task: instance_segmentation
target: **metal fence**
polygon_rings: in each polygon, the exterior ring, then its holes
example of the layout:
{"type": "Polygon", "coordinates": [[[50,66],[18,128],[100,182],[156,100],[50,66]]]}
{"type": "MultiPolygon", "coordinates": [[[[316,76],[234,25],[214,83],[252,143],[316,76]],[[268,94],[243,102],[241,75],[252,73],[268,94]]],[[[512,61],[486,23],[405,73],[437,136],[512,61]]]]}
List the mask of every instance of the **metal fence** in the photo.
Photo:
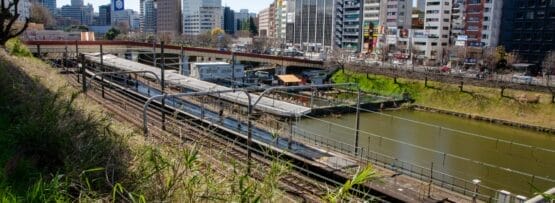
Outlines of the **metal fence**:
{"type": "MultiPolygon", "coordinates": [[[[422,181],[428,183],[431,181],[435,186],[469,196],[475,195],[478,199],[489,202],[496,201],[497,189],[480,184],[478,187],[470,180],[464,179],[448,173],[442,169],[442,165],[454,158],[443,154],[443,164],[441,159],[435,163],[431,162],[429,167],[401,160],[400,158],[395,157],[361,147],[357,149],[358,153],[355,153],[355,146],[341,141],[326,137],[321,136],[316,133],[305,130],[297,126],[294,126],[294,134],[293,139],[298,140],[305,143],[310,144],[341,153],[350,155],[358,159],[381,167],[422,181]],[[475,193],[476,187],[478,188],[478,193],[475,193]]],[[[507,170],[500,170],[496,172],[499,176],[508,175],[518,176],[526,182],[531,181],[532,183],[546,185],[555,184],[549,180],[540,179],[536,177],[530,177],[526,174],[521,174],[515,171],[507,170]]],[[[472,162],[472,160],[465,160],[470,164],[474,164],[480,167],[496,167],[494,166],[485,166],[479,162],[472,162]]],[[[326,129],[333,132],[335,129],[326,129]]],[[[513,194],[511,198],[517,198],[513,194]]],[[[340,130],[349,130],[345,128],[340,130]]],[[[464,172],[458,171],[459,174],[464,172]]]]}

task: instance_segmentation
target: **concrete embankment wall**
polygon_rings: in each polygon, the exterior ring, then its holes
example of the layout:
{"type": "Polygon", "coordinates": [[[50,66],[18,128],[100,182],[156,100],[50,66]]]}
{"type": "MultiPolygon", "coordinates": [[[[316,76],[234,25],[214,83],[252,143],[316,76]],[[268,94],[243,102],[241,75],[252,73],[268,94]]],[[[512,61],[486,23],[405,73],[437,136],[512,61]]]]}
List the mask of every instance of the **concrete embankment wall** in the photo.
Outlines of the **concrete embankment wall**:
{"type": "Polygon", "coordinates": [[[415,110],[431,112],[440,113],[465,118],[471,119],[488,122],[496,124],[509,126],[526,129],[553,134],[555,135],[555,128],[552,128],[535,125],[522,123],[506,120],[494,118],[471,114],[442,109],[438,108],[430,107],[414,104],[409,106],[410,109],[415,110]]]}
{"type": "MultiPolygon", "coordinates": [[[[356,111],[356,104],[354,105],[335,106],[331,107],[313,108],[309,114],[309,116],[316,116],[314,117],[324,116],[332,114],[340,114],[355,113],[356,111]]],[[[402,101],[390,101],[378,103],[365,103],[360,105],[360,108],[365,109],[372,111],[380,111],[383,109],[399,108],[402,104],[407,102],[409,101],[405,101],[401,100],[402,101]]]]}

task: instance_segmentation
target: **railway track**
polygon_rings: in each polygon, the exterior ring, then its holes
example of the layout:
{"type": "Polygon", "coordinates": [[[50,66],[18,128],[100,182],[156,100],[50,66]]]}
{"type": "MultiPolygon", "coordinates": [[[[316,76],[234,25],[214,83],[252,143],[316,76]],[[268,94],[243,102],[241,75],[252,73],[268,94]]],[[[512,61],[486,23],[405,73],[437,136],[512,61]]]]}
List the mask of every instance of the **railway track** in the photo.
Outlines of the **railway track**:
{"type": "MultiPolygon", "coordinates": [[[[158,106],[153,106],[148,110],[149,118],[150,137],[162,141],[177,141],[194,143],[208,149],[214,149],[223,152],[225,158],[225,162],[229,163],[233,161],[241,163],[245,166],[247,162],[247,147],[219,131],[212,126],[203,124],[193,119],[185,119],[174,112],[171,112],[158,106]],[[161,129],[162,123],[161,118],[161,111],[174,116],[166,116],[165,130],[161,129]],[[167,136],[169,134],[173,135],[171,138],[167,136]]],[[[120,120],[124,120],[142,127],[142,112],[144,99],[131,94],[124,90],[115,88],[104,87],[104,98],[99,91],[100,88],[98,83],[92,82],[89,85],[88,97],[101,104],[113,113],[120,120]]],[[[289,173],[280,179],[279,187],[288,194],[291,198],[304,202],[320,202],[322,197],[336,186],[315,180],[297,170],[293,170],[289,173]]],[[[263,152],[253,153],[253,168],[261,169],[252,173],[253,178],[260,180],[264,177],[264,171],[268,169],[276,157],[269,156],[263,152]]],[[[80,87],[75,77],[67,76],[73,85],[80,87]]],[[[219,165],[220,169],[226,168],[221,162],[219,165]]],[[[363,201],[360,199],[350,199],[353,201],[363,201]]],[[[204,155],[210,157],[209,153],[204,155]]]]}

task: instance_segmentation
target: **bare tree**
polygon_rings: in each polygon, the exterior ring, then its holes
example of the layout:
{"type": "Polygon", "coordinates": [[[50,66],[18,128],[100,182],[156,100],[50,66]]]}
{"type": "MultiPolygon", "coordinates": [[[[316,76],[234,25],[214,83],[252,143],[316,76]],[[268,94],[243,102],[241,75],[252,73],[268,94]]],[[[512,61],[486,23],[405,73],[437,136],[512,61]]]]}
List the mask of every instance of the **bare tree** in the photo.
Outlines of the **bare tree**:
{"type": "Polygon", "coordinates": [[[258,37],[253,40],[253,44],[252,47],[253,49],[261,51],[267,49],[269,47],[271,47],[272,39],[267,37],[258,37]]]}
{"type": "Polygon", "coordinates": [[[251,32],[247,30],[240,30],[236,32],[235,35],[237,37],[251,37],[251,32]]]}
{"type": "Polygon", "coordinates": [[[548,88],[552,95],[552,103],[555,103],[555,89],[551,83],[553,79],[553,77],[555,73],[555,53],[554,51],[550,51],[550,53],[546,55],[542,65],[543,67],[542,71],[544,74],[544,80],[545,78],[547,88],[548,88]]]}
{"type": "Polygon", "coordinates": [[[383,45],[376,50],[380,61],[382,62],[382,64],[387,62],[388,60],[389,62],[389,54],[390,50],[389,46],[385,45],[383,45]]]}
{"type": "Polygon", "coordinates": [[[455,56],[453,57],[456,59],[452,60],[455,64],[451,64],[453,65],[456,65],[456,67],[461,67],[464,63],[464,61],[466,57],[466,51],[464,47],[458,46],[453,46],[449,48],[449,51],[451,56],[455,56]]]}
{"type": "Polygon", "coordinates": [[[29,22],[43,24],[47,27],[52,27],[56,25],[56,21],[55,19],[47,8],[36,2],[33,2],[30,9],[30,17],[29,22]]]}
{"type": "Polygon", "coordinates": [[[481,62],[483,66],[491,71],[491,73],[493,73],[497,64],[499,61],[500,60],[497,48],[495,47],[487,47],[482,49],[481,62]]]}
{"type": "Polygon", "coordinates": [[[4,47],[7,41],[12,38],[19,36],[21,34],[28,28],[29,18],[26,18],[22,26],[17,26],[16,23],[20,15],[18,9],[19,0],[9,0],[11,1],[0,0],[0,47],[4,47]]]}
{"type": "Polygon", "coordinates": [[[210,47],[212,42],[212,37],[210,32],[204,32],[206,33],[202,33],[196,36],[195,37],[195,42],[191,45],[195,46],[206,47],[210,47]]]}
{"type": "Polygon", "coordinates": [[[518,53],[518,52],[513,51],[505,55],[505,59],[507,62],[507,64],[514,64],[520,62],[521,59],[519,54],[518,53]]]}
{"type": "Polygon", "coordinates": [[[117,29],[122,33],[120,34],[125,34],[129,33],[129,27],[130,27],[128,22],[123,21],[119,21],[119,23],[118,21],[115,27],[117,29]]]}
{"type": "Polygon", "coordinates": [[[326,62],[326,66],[331,67],[336,67],[340,69],[344,74],[344,70],[346,66],[349,62],[349,58],[350,52],[347,50],[340,48],[335,47],[337,48],[332,49],[330,53],[328,55],[326,62]]]}

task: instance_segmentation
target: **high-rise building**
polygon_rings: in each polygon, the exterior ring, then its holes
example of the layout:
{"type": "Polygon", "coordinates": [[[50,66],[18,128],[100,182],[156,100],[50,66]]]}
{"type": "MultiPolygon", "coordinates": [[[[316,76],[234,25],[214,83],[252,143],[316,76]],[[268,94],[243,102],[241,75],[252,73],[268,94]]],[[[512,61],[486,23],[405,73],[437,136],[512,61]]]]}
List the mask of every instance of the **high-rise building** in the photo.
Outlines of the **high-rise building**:
{"type": "Polygon", "coordinates": [[[336,0],[335,30],[335,46],[341,48],[349,50],[353,52],[360,52],[361,50],[360,46],[362,41],[362,35],[361,30],[362,26],[362,4],[361,0],[336,0]]]}
{"type": "Polygon", "coordinates": [[[268,37],[270,36],[269,32],[270,28],[270,7],[269,7],[260,11],[258,15],[259,36],[262,37],[268,37]]]}
{"type": "Polygon", "coordinates": [[[362,9],[363,16],[362,27],[363,36],[361,52],[369,54],[377,50],[378,47],[385,44],[392,43],[387,41],[387,35],[393,35],[403,29],[410,29],[412,25],[412,1],[408,0],[365,0],[362,9]]]}
{"type": "Polygon", "coordinates": [[[235,34],[236,29],[235,24],[236,26],[235,19],[235,12],[229,7],[225,7],[223,13],[223,25],[224,31],[228,34],[235,34]]]}
{"type": "MultiPolygon", "coordinates": [[[[294,8],[295,12],[292,30],[292,35],[290,36],[293,44],[302,50],[310,52],[319,52],[329,50],[333,47],[334,42],[333,26],[334,28],[334,0],[296,0],[294,8]]],[[[291,29],[287,26],[287,30],[291,29]]]]}
{"type": "Polygon", "coordinates": [[[363,7],[363,11],[362,34],[363,32],[362,48],[361,53],[372,53],[375,49],[377,45],[378,37],[378,33],[380,26],[380,0],[364,0],[363,7]]]}
{"type": "Polygon", "coordinates": [[[112,5],[109,4],[105,5],[99,6],[99,15],[97,23],[97,25],[104,26],[112,25],[111,24],[111,6],[112,5]]]}
{"type": "Polygon", "coordinates": [[[181,0],[156,0],[157,10],[157,33],[166,33],[174,35],[179,35],[182,31],[182,23],[181,18],[182,20],[181,9],[181,0]]]}
{"type": "Polygon", "coordinates": [[[525,61],[536,63],[542,61],[548,52],[555,49],[555,1],[544,0],[532,1],[505,0],[503,3],[501,29],[500,45],[504,46],[507,51],[518,53],[520,57],[525,61]]]}
{"type": "Polygon", "coordinates": [[[92,25],[93,21],[94,8],[91,4],[83,5],[82,3],[83,1],[76,0],[72,0],[72,5],[66,5],[61,8],[61,16],[65,18],[68,18],[83,25],[92,25]]]}
{"type": "Polygon", "coordinates": [[[417,10],[419,10],[423,12],[425,10],[426,0],[417,0],[416,5],[417,10]]]}
{"type": "Polygon", "coordinates": [[[241,30],[243,26],[242,23],[249,19],[251,17],[248,9],[241,9],[240,11],[235,13],[236,28],[237,30],[241,30]]]}
{"type": "Polygon", "coordinates": [[[454,45],[458,40],[467,38],[466,37],[465,28],[467,23],[466,22],[466,15],[465,11],[466,9],[465,0],[453,0],[453,3],[451,13],[451,28],[450,45],[454,45]]]}
{"type": "Polygon", "coordinates": [[[427,0],[426,5],[425,11],[425,15],[424,28],[427,34],[429,41],[425,42],[430,44],[431,49],[426,50],[426,56],[429,64],[439,64],[443,63],[447,53],[447,49],[449,45],[450,38],[451,24],[451,20],[452,0],[427,0]]]}
{"type": "Polygon", "coordinates": [[[141,0],[140,3],[140,7],[141,11],[140,12],[141,20],[140,25],[140,29],[142,32],[151,33],[155,33],[157,29],[157,9],[155,5],[155,0],[141,0]]]}
{"type": "Polygon", "coordinates": [[[408,0],[388,0],[383,4],[381,14],[386,14],[380,16],[386,19],[381,19],[383,23],[381,24],[389,28],[407,29],[411,29],[412,19],[412,1],[408,0]],[[384,11],[383,6],[386,6],[384,11]]]}
{"type": "MultiPolygon", "coordinates": [[[[269,14],[268,16],[269,20],[268,25],[269,23],[268,36],[268,37],[275,38],[276,36],[276,20],[275,22],[276,14],[276,4],[274,3],[272,3],[269,8],[269,14]]],[[[260,26],[258,25],[257,25],[258,27],[260,26]]]]}
{"type": "Polygon", "coordinates": [[[221,0],[183,0],[183,34],[190,35],[196,35],[210,31],[215,28],[220,28],[225,22],[222,22],[222,18],[225,21],[225,17],[221,10],[225,11],[226,10],[221,8],[221,0]]]}
{"type": "Polygon", "coordinates": [[[294,21],[294,0],[276,0],[275,4],[274,2],[275,8],[275,17],[274,15],[275,21],[274,25],[275,29],[275,37],[278,39],[284,39],[286,38],[287,30],[287,24],[288,24],[292,25],[294,21]]]}
{"type": "Polygon", "coordinates": [[[84,1],[82,0],[71,0],[71,6],[79,7],[84,6],[84,1]]]}
{"type": "Polygon", "coordinates": [[[39,0],[38,3],[40,3],[43,7],[47,8],[50,12],[50,13],[54,14],[56,11],[57,6],[56,5],[56,0],[39,0]]]}
{"type": "Polygon", "coordinates": [[[501,17],[503,2],[502,0],[467,0],[465,3],[465,34],[468,38],[467,45],[476,47],[489,46],[497,46],[500,32],[501,17]]]}

